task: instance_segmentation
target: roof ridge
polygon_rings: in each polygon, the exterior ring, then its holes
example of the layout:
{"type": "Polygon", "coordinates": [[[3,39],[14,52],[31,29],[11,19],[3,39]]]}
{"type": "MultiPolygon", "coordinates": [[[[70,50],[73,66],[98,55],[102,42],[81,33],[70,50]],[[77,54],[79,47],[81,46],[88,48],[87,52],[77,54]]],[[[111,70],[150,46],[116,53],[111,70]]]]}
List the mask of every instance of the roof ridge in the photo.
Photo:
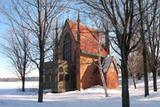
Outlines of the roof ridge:
{"type": "MultiPolygon", "coordinates": [[[[97,31],[97,34],[98,32],[99,34],[98,29],[90,27],[85,24],[81,22],[80,21],[80,26],[82,26],[88,29],[89,30],[93,31],[97,31]]],[[[78,24],[77,21],[73,20],[67,19],[68,22],[72,22],[78,24]]]]}

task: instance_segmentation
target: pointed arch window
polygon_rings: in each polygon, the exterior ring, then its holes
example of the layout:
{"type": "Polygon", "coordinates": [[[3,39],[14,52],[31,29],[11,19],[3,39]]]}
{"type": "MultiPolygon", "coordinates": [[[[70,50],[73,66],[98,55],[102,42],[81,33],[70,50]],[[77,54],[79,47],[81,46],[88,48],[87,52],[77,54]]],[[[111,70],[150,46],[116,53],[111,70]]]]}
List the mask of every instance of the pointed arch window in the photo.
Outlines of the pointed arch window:
{"type": "Polygon", "coordinates": [[[67,33],[64,40],[63,51],[63,60],[65,60],[69,62],[71,61],[72,53],[72,42],[70,37],[68,33],[67,33]]]}

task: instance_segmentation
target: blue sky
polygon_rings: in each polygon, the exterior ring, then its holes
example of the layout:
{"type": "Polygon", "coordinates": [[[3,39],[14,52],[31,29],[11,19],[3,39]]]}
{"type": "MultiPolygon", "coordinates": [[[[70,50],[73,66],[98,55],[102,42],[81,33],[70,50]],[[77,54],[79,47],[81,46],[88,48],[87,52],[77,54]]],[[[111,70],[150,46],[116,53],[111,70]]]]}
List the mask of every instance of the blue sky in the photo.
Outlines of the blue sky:
{"type": "MultiPolygon", "coordinates": [[[[5,55],[4,53],[3,55],[3,47],[1,45],[2,44],[4,43],[8,32],[7,31],[9,26],[4,23],[7,21],[5,17],[0,13],[0,41],[1,41],[0,43],[0,78],[12,77],[16,77],[16,75],[14,69],[11,65],[8,59],[5,55]]],[[[10,5],[9,0],[0,0],[0,6],[6,6],[7,8],[11,6],[10,5]]],[[[30,76],[37,76],[38,74],[37,70],[36,72],[31,73],[30,76]]]]}
{"type": "MultiPolygon", "coordinates": [[[[2,55],[3,51],[2,46],[0,46],[0,77],[4,77],[2,78],[9,77],[16,77],[13,67],[11,66],[7,58],[3,53],[2,55]]],[[[8,26],[2,22],[5,22],[6,21],[5,17],[0,14],[0,42],[1,40],[0,44],[4,42],[4,38],[6,37],[7,33],[8,26]]],[[[61,18],[61,24],[65,22],[64,21],[68,18],[74,20],[78,19],[77,18],[77,14],[78,12],[74,10],[70,10],[66,12],[61,16],[60,20],[61,18]]],[[[85,16],[85,14],[80,13],[81,22],[82,20],[84,24],[94,27],[94,26],[90,19],[85,16]]],[[[10,7],[10,5],[9,0],[0,0],[0,6],[2,6],[7,5],[5,6],[10,7]]],[[[36,70],[37,71],[32,71],[32,73],[28,76],[38,76],[38,71],[36,70]]],[[[115,55],[116,54],[112,51],[111,50],[111,55],[115,55]]],[[[73,5],[72,3],[72,7],[75,8],[76,8],[74,3],[73,5]]]]}
{"type": "MultiPolygon", "coordinates": [[[[8,59],[3,53],[3,48],[4,47],[0,46],[0,78],[11,77],[16,77],[14,70],[14,68],[13,68],[8,60],[8,59]]],[[[0,42],[1,40],[0,44],[2,44],[6,41],[3,39],[6,38],[8,28],[10,27],[3,22],[6,22],[6,20],[4,16],[0,13],[0,42]]],[[[76,20],[77,15],[77,11],[73,10],[73,11],[71,10],[66,13],[64,13],[64,14],[61,18],[61,22],[64,23],[64,21],[68,18],[75,20],[76,20]]],[[[10,8],[10,5],[9,0],[0,0],[0,6],[7,6],[5,7],[10,8]]],[[[38,76],[38,71],[36,70],[37,71],[32,71],[32,73],[28,76],[38,76]]]]}
{"type": "MultiPolygon", "coordinates": [[[[8,71],[10,70],[6,70],[9,68],[8,67],[7,57],[4,55],[2,53],[3,50],[1,46],[0,47],[0,77],[5,77],[9,75],[12,76],[13,76],[15,75],[8,71]]],[[[8,26],[3,23],[4,20],[5,22],[5,17],[2,17],[4,16],[0,14],[0,40],[2,44],[4,41],[5,36],[7,32],[6,33],[7,27],[8,26]]],[[[1,6],[2,5],[2,1],[5,1],[3,0],[1,1],[0,2],[1,6]]]]}

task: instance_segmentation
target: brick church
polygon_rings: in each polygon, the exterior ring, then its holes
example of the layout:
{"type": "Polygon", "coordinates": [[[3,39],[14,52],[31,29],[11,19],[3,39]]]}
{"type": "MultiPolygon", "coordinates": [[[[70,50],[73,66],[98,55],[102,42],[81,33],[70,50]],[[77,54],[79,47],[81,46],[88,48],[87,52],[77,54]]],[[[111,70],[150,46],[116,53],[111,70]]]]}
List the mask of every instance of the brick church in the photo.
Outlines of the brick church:
{"type": "Polygon", "coordinates": [[[108,88],[112,89],[113,88],[117,88],[119,83],[118,82],[118,68],[115,59],[112,57],[108,57],[109,55],[109,47],[108,43],[105,43],[102,47],[100,51],[99,50],[99,42],[98,42],[101,35],[96,29],[90,28],[85,25],[81,23],[79,25],[76,21],[72,21],[68,19],[65,23],[62,32],[58,45],[58,69],[56,72],[54,69],[51,63],[52,62],[46,62],[45,65],[45,75],[44,82],[45,88],[51,88],[53,92],[62,92],[79,89],[78,90],[84,89],[96,85],[102,85],[100,75],[97,64],[98,60],[98,55],[100,54],[102,58],[103,73],[104,73],[105,80],[107,87],[108,88]]]}

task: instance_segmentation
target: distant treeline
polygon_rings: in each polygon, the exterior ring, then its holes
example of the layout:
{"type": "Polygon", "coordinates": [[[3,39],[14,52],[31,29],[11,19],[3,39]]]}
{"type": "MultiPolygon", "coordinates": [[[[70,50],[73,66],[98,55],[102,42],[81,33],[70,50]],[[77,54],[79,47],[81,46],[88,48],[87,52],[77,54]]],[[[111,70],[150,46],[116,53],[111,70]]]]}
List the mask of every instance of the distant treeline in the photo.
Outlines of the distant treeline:
{"type": "MultiPolygon", "coordinates": [[[[12,78],[8,77],[10,78],[0,78],[0,81],[7,81],[11,82],[16,81],[20,81],[20,79],[18,78],[12,78]]],[[[38,81],[40,79],[37,77],[26,77],[26,81],[38,81]]]]}

